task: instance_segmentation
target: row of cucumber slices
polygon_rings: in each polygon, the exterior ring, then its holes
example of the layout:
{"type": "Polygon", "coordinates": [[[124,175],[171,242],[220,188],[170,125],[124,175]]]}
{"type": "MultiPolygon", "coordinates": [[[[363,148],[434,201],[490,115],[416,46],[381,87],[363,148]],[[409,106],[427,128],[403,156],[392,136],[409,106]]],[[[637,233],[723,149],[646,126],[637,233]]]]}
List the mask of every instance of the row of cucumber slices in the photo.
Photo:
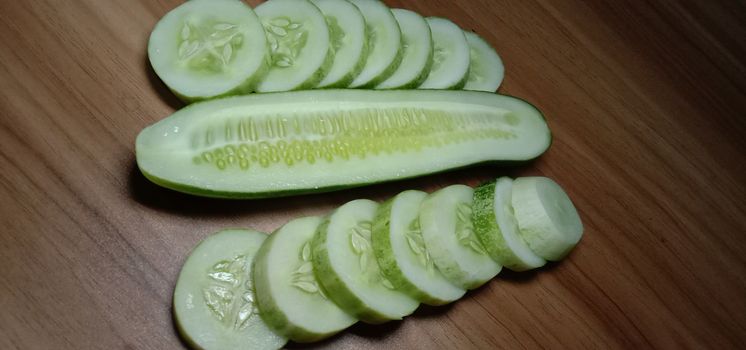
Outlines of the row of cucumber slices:
{"type": "Polygon", "coordinates": [[[447,19],[433,17],[425,18],[414,12],[403,9],[390,9],[382,2],[375,0],[269,0],[252,9],[239,0],[191,0],[170,11],[158,23],[151,34],[148,50],[149,59],[154,70],[170,89],[186,101],[191,101],[252,92],[271,92],[318,88],[433,89],[462,89],[495,92],[502,81],[504,72],[502,61],[493,48],[476,34],[463,30],[447,19]]]}
{"type": "Polygon", "coordinates": [[[430,194],[419,191],[406,191],[381,204],[366,199],[350,201],[325,217],[305,217],[290,221],[269,236],[251,230],[229,230],[220,232],[206,239],[195,248],[182,269],[174,294],[174,313],[180,331],[193,347],[205,349],[269,349],[282,347],[288,339],[298,342],[312,342],[331,336],[357,322],[380,323],[410,315],[420,304],[443,305],[459,299],[469,290],[484,284],[499,273],[503,266],[517,272],[541,267],[549,260],[560,260],[579,242],[583,229],[578,214],[565,192],[552,180],[542,177],[525,177],[514,180],[503,177],[474,189],[463,185],[453,185],[430,194]]]}

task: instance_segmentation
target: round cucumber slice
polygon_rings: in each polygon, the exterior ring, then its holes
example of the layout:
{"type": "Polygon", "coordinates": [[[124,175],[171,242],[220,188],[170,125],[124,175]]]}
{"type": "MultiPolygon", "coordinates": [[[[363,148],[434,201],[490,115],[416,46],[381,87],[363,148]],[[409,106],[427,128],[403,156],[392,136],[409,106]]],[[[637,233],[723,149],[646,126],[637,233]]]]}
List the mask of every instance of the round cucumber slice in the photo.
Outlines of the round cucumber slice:
{"type": "Polygon", "coordinates": [[[357,7],[346,0],[310,0],[319,8],[326,18],[330,36],[330,49],[333,56],[333,61],[325,77],[318,83],[317,88],[347,87],[363,68],[367,54],[365,42],[365,20],[357,7]]]}
{"type": "Polygon", "coordinates": [[[488,44],[483,38],[472,32],[464,31],[465,36],[470,49],[470,66],[467,80],[463,89],[468,90],[492,92],[496,92],[502,82],[504,75],[504,66],[501,59],[493,47],[488,44]]]}
{"type": "Polygon", "coordinates": [[[383,2],[370,0],[348,0],[359,8],[365,19],[366,27],[367,58],[362,70],[349,86],[353,88],[370,88],[374,87],[387,78],[397,69],[402,58],[400,50],[401,42],[401,32],[396,19],[389,8],[383,2]]]}
{"type": "Polygon", "coordinates": [[[270,67],[268,72],[258,84],[256,88],[257,92],[288,91],[292,90],[313,88],[325,75],[333,60],[333,55],[330,51],[330,37],[325,17],[317,7],[307,0],[269,0],[256,7],[255,11],[265,29],[270,55],[270,67]]]}
{"type": "Polygon", "coordinates": [[[328,337],[354,324],[357,320],[337,307],[320,288],[314,276],[310,242],[317,228],[322,221],[321,217],[306,217],[290,221],[272,234],[256,255],[254,276],[257,305],[265,322],[277,332],[297,342],[312,342],[328,337]]]}
{"type": "Polygon", "coordinates": [[[436,17],[427,17],[427,21],[431,29],[434,47],[433,52],[433,63],[427,79],[418,87],[422,89],[461,89],[467,81],[470,64],[470,50],[463,31],[455,24],[449,20],[436,17]]]}
{"type": "Polygon", "coordinates": [[[173,308],[175,320],[180,333],[191,346],[197,349],[278,349],[285,345],[287,339],[275,333],[265,324],[256,308],[252,277],[252,261],[268,235],[250,230],[232,229],[218,232],[202,241],[191,253],[182,268],[174,291],[173,308]]]}
{"type": "Polygon", "coordinates": [[[423,201],[420,211],[419,219],[425,244],[436,266],[452,283],[467,289],[473,289],[487,282],[499,273],[502,267],[488,256],[485,248],[475,234],[472,220],[473,188],[463,185],[452,185],[431,194],[423,201]]]}
{"type": "Polygon", "coordinates": [[[372,245],[377,260],[383,274],[397,289],[422,302],[431,305],[444,305],[460,298],[464,295],[465,290],[454,285],[445,278],[436,267],[423,239],[418,216],[421,202],[428,196],[425,192],[410,190],[401,193],[386,202],[379,207],[373,224],[372,245]]]}
{"type": "Polygon", "coordinates": [[[317,279],[330,298],[345,311],[365,322],[372,323],[380,323],[390,320],[398,320],[412,313],[417,307],[419,303],[396,289],[389,280],[383,277],[375,257],[371,240],[372,226],[378,204],[369,200],[354,200],[340,207],[320,226],[312,242],[314,270],[317,279]]]}
{"type": "Polygon", "coordinates": [[[566,256],[579,241],[582,236],[583,228],[580,218],[572,202],[562,188],[554,181],[545,177],[523,177],[515,180],[513,186],[512,203],[520,232],[520,234],[536,254],[548,260],[557,261],[566,256]]]}
{"type": "Polygon", "coordinates": [[[511,203],[512,179],[503,176],[496,181],[477,187],[474,194],[473,219],[475,232],[490,256],[497,262],[514,271],[524,271],[540,267],[546,264],[546,260],[534,253],[518,233],[518,228],[511,203]]]}
{"type": "Polygon", "coordinates": [[[418,87],[425,79],[429,73],[433,60],[433,47],[430,27],[423,17],[416,13],[408,10],[400,9],[393,9],[391,10],[399,25],[402,35],[402,60],[398,68],[390,77],[376,86],[376,89],[412,89],[418,87]]]}
{"type": "Polygon", "coordinates": [[[232,0],[191,0],[170,11],[157,23],[150,36],[148,47],[148,57],[155,72],[172,91],[185,101],[193,101],[227,95],[251,92],[257,77],[261,76],[266,69],[266,56],[267,44],[262,26],[253,10],[241,2],[232,0]]]}

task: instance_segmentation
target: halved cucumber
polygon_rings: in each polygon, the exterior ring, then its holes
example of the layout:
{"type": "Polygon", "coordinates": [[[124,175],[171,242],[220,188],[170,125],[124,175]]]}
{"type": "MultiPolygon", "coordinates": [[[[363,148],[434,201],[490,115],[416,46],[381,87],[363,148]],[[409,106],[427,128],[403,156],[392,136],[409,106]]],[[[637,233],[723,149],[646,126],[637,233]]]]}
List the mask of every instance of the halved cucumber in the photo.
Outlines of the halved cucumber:
{"type": "Polygon", "coordinates": [[[430,27],[423,17],[416,13],[408,10],[400,9],[393,9],[391,10],[399,25],[402,35],[402,60],[396,71],[387,79],[376,86],[376,89],[412,89],[418,87],[425,79],[429,73],[433,60],[433,48],[430,27]]]}
{"type": "Polygon", "coordinates": [[[356,6],[345,0],[311,0],[313,4],[317,6],[325,16],[329,30],[330,38],[330,48],[333,61],[325,77],[316,86],[320,88],[347,87],[363,68],[367,54],[365,42],[366,27],[364,18],[356,6]]]}
{"type": "Polygon", "coordinates": [[[493,47],[488,44],[483,38],[472,32],[464,31],[465,36],[470,49],[470,67],[467,80],[463,89],[468,90],[495,92],[499,87],[504,77],[504,66],[501,59],[493,47]]]}
{"type": "Polygon", "coordinates": [[[173,311],[178,330],[185,340],[195,349],[279,349],[287,342],[286,338],[276,334],[264,323],[255,305],[252,275],[252,261],[268,235],[250,230],[232,229],[218,232],[205,239],[192,251],[181,270],[174,292],[173,301],[173,311]]]}
{"type": "Polygon", "coordinates": [[[267,44],[261,24],[253,10],[241,2],[233,0],[193,0],[184,3],[166,14],[157,24],[151,34],[148,46],[148,57],[155,72],[173,92],[186,101],[200,100],[219,96],[252,92],[256,77],[261,77],[266,69],[266,54],[267,44]]]}
{"type": "Polygon", "coordinates": [[[270,67],[269,71],[258,84],[256,88],[257,92],[287,91],[301,89],[313,88],[325,75],[333,60],[333,55],[330,55],[330,37],[325,17],[316,6],[306,0],[268,0],[255,8],[256,13],[260,18],[266,33],[270,57],[270,67]]]}
{"type": "Polygon", "coordinates": [[[355,200],[340,207],[320,226],[312,242],[314,273],[329,297],[345,311],[365,322],[372,323],[380,323],[390,320],[397,320],[412,313],[418,306],[418,302],[399,291],[382,275],[374,254],[371,239],[372,222],[375,216],[378,204],[369,200],[355,200]]]}
{"type": "MultiPolygon", "coordinates": [[[[531,250],[519,235],[511,201],[512,179],[503,176],[495,182],[491,182],[478,187],[474,192],[473,220],[475,232],[492,258],[499,263],[508,268],[515,271],[523,271],[540,267],[545,265],[546,261],[531,250]]],[[[525,205],[518,202],[519,206],[525,205]]]]}
{"type": "Polygon", "coordinates": [[[515,180],[513,184],[513,190],[512,201],[520,234],[534,252],[545,259],[554,261],[562,259],[578,242],[582,236],[583,228],[580,218],[572,202],[562,188],[551,179],[543,177],[523,177],[515,180]]]}
{"type": "Polygon", "coordinates": [[[436,17],[427,17],[427,21],[431,29],[434,47],[433,56],[433,63],[429,74],[426,79],[419,87],[422,89],[461,89],[467,80],[470,63],[470,50],[464,34],[460,27],[449,20],[436,17]]]}
{"type": "Polygon", "coordinates": [[[377,260],[383,274],[397,289],[426,304],[433,305],[443,305],[458,299],[465,294],[465,290],[454,285],[445,278],[435,266],[423,238],[418,216],[421,202],[428,196],[426,192],[409,190],[401,193],[379,206],[373,225],[372,245],[377,260]]]}
{"type": "Polygon", "coordinates": [[[472,219],[473,191],[471,187],[463,185],[452,185],[431,194],[422,202],[419,219],[425,244],[435,264],[445,277],[455,284],[467,289],[473,289],[487,282],[500,272],[502,267],[487,255],[485,248],[475,234],[472,219]]]}
{"type": "Polygon", "coordinates": [[[241,96],[193,104],[144,129],[136,140],[137,165],[146,177],[163,186],[194,194],[219,197],[251,198],[277,196],[335,189],[406,178],[488,161],[525,161],[539,156],[551,144],[549,130],[540,112],[524,101],[511,97],[482,92],[419,90],[384,91],[348,90],[312,90],[306,91],[241,96]]]}
{"type": "Polygon", "coordinates": [[[314,275],[310,242],[322,220],[320,217],[306,217],[290,221],[272,234],[259,251],[255,261],[254,276],[257,304],[263,319],[273,330],[297,342],[307,342],[316,341],[330,336],[354,324],[358,320],[343,311],[328,299],[317,283],[314,275]]]}
{"type": "Polygon", "coordinates": [[[401,42],[401,31],[395,18],[388,7],[382,2],[375,0],[348,0],[359,8],[365,19],[366,27],[367,58],[362,70],[349,86],[353,88],[372,88],[390,76],[397,68],[402,58],[400,50],[401,42]]]}

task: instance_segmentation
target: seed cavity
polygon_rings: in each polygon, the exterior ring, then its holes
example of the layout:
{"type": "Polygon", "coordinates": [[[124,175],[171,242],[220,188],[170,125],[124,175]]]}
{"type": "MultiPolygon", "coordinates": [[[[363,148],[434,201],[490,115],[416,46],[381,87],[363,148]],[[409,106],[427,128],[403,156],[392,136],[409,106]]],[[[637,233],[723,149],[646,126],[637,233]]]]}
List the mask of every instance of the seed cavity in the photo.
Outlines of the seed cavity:
{"type": "Polygon", "coordinates": [[[308,294],[319,294],[322,298],[326,299],[327,297],[319,286],[314,276],[311,258],[312,256],[310,240],[301,246],[299,253],[300,263],[293,272],[291,276],[291,285],[296,288],[308,294]]]}
{"type": "Polygon", "coordinates": [[[235,58],[235,53],[242,45],[244,39],[240,29],[237,25],[230,23],[210,21],[195,22],[190,20],[183,23],[179,36],[177,53],[179,61],[183,62],[192,69],[213,72],[222,72],[235,58]]]}
{"type": "Polygon", "coordinates": [[[250,259],[243,255],[239,255],[229,260],[222,260],[213,265],[206,273],[208,284],[203,289],[203,300],[213,316],[225,326],[238,331],[244,330],[250,324],[248,320],[258,315],[255,305],[252,283],[250,259]]]}
{"type": "Polygon", "coordinates": [[[382,275],[379,267],[375,259],[372,244],[372,230],[373,226],[371,221],[361,221],[349,230],[349,239],[352,251],[358,256],[358,263],[363,276],[367,281],[371,285],[380,283],[389,289],[394,290],[393,284],[382,275]]]}
{"type": "Polygon", "coordinates": [[[308,31],[304,29],[302,23],[293,22],[290,18],[282,16],[273,18],[263,23],[269,44],[271,63],[273,67],[284,68],[292,67],[303,49],[306,45],[308,37],[308,31]]]}
{"type": "Polygon", "coordinates": [[[425,267],[429,274],[433,274],[435,270],[433,260],[426,248],[419,221],[418,219],[414,219],[408,227],[404,235],[411,251],[417,258],[420,264],[425,267]]]}
{"type": "Polygon", "coordinates": [[[479,254],[485,255],[486,253],[485,248],[476,236],[474,230],[472,216],[472,207],[470,203],[462,202],[457,207],[456,214],[457,218],[456,223],[456,232],[457,238],[460,244],[470,249],[479,254]]]}

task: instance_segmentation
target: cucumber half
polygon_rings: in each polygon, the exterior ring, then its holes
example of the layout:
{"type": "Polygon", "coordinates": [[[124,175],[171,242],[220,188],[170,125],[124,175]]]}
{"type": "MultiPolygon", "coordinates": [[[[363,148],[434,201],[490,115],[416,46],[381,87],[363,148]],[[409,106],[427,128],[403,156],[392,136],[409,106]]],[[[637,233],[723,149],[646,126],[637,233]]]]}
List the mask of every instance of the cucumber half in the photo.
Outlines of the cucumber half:
{"type": "Polygon", "coordinates": [[[470,49],[470,67],[467,80],[463,89],[468,90],[494,92],[498,89],[504,78],[504,66],[501,59],[493,47],[488,44],[483,38],[472,32],[464,31],[465,36],[470,49]]]}
{"type": "Polygon", "coordinates": [[[252,9],[239,1],[229,0],[191,0],[168,12],[157,24],[151,34],[148,45],[148,57],[155,72],[172,91],[186,102],[226,95],[247,93],[252,91],[257,78],[265,72],[267,44],[261,23],[252,9]]]}
{"type": "Polygon", "coordinates": [[[367,57],[363,69],[348,87],[355,88],[372,88],[390,76],[397,69],[402,58],[400,50],[401,42],[401,32],[397,22],[390,9],[382,2],[375,0],[348,0],[359,8],[365,19],[366,29],[367,57]]]}
{"type": "Polygon", "coordinates": [[[188,193],[218,197],[251,198],[277,196],[342,188],[412,177],[489,161],[526,161],[539,156],[550,144],[550,132],[540,112],[529,104],[516,98],[482,92],[422,90],[386,91],[350,90],[316,90],[241,96],[192,104],[142,131],[136,141],[137,163],[144,175],[157,184],[188,193]]]}
{"type": "Polygon", "coordinates": [[[195,349],[278,349],[285,345],[287,339],[275,333],[265,324],[256,308],[252,277],[252,262],[258,250],[267,237],[266,234],[248,230],[234,229],[219,232],[205,239],[192,251],[181,270],[174,292],[173,305],[174,317],[180,334],[195,349]]]}
{"type": "Polygon", "coordinates": [[[434,47],[433,50],[433,63],[429,73],[426,79],[419,87],[421,89],[461,89],[467,81],[470,64],[470,50],[463,31],[461,28],[449,20],[443,18],[433,17],[427,17],[427,21],[431,29],[434,47]]]}
{"type": "Polygon", "coordinates": [[[419,86],[427,76],[430,71],[433,59],[433,47],[430,27],[423,17],[416,13],[408,10],[400,9],[391,9],[392,12],[399,24],[402,34],[402,60],[396,71],[388,78],[376,86],[376,89],[413,89],[419,86]]]}
{"type": "Polygon", "coordinates": [[[312,0],[312,3],[320,9],[326,18],[330,36],[330,48],[333,61],[325,77],[318,83],[317,88],[347,87],[363,68],[367,52],[365,42],[366,27],[364,18],[356,6],[345,0],[312,0]]]}

